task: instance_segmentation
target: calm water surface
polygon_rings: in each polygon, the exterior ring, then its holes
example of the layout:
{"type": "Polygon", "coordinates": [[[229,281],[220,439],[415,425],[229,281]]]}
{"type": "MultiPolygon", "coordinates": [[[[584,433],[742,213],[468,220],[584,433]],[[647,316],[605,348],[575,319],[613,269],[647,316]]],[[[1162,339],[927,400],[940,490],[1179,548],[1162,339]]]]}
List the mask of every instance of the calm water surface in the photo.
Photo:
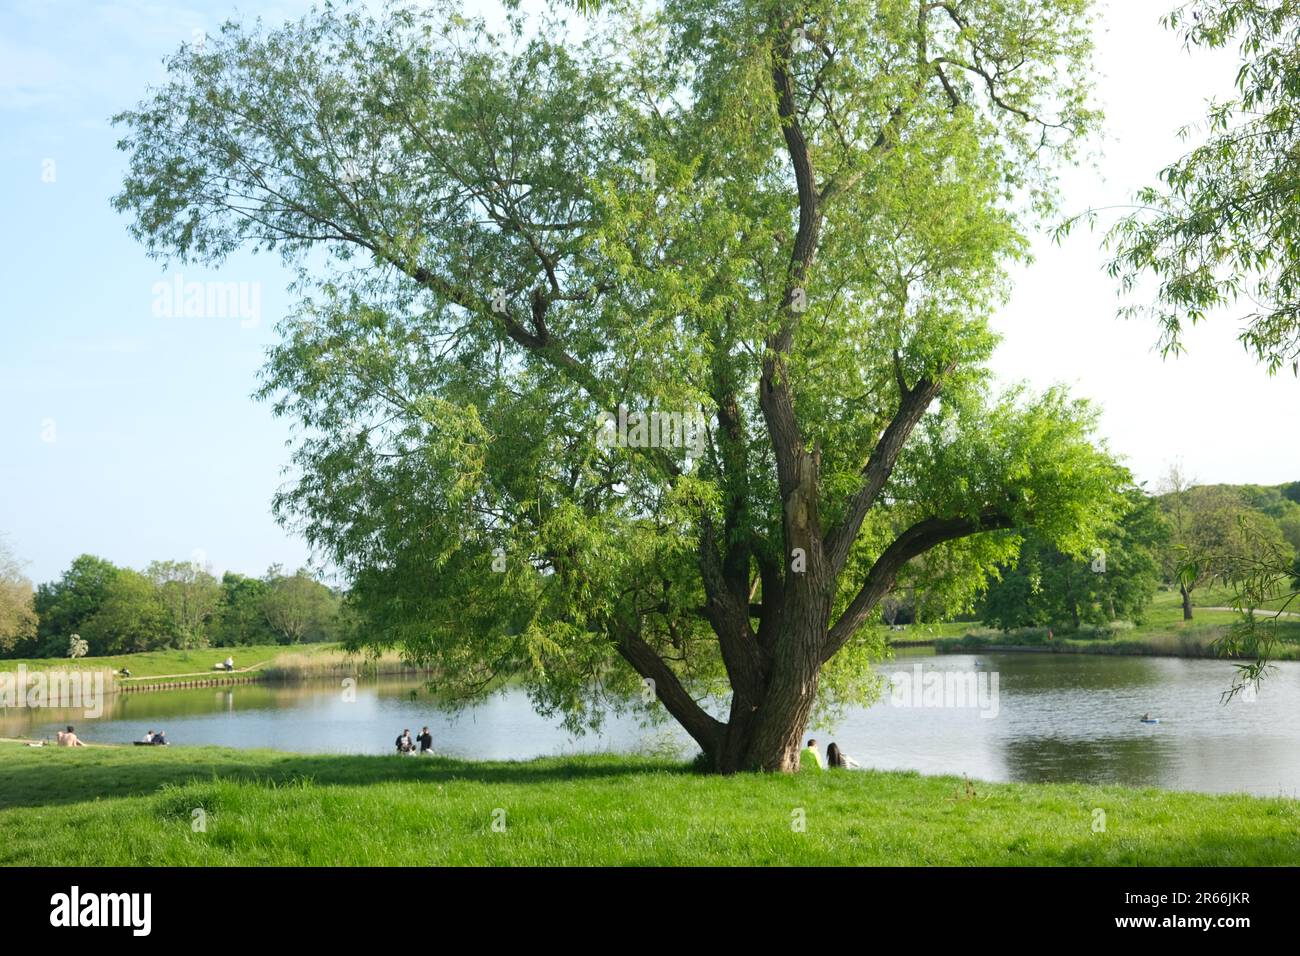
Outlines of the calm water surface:
{"type": "MultiPolygon", "coordinates": [[[[1300,662],[1283,662],[1253,701],[1220,702],[1233,673],[1232,664],[1209,660],[1044,654],[902,655],[880,667],[885,674],[977,671],[998,675],[997,716],[983,717],[979,708],[898,707],[887,699],[871,707],[852,709],[829,727],[809,731],[823,743],[833,740],[864,766],[959,774],[987,780],[1116,783],[1201,791],[1300,796],[1300,662]],[[1160,718],[1158,726],[1138,722],[1143,712],[1160,718]]],[[[438,752],[461,757],[508,759],[582,752],[622,752],[679,746],[684,756],[695,751],[688,738],[673,726],[651,726],[631,715],[611,715],[600,733],[574,737],[553,721],[537,716],[524,692],[511,688],[458,713],[439,705],[417,682],[378,681],[359,685],[351,702],[336,684],[242,686],[115,695],[98,721],[59,711],[0,710],[0,736],[51,736],[60,725],[72,722],[87,741],[124,742],[140,738],[147,729],[164,729],[172,743],[271,748],[298,752],[389,753],[400,730],[430,725],[438,752]]]]}

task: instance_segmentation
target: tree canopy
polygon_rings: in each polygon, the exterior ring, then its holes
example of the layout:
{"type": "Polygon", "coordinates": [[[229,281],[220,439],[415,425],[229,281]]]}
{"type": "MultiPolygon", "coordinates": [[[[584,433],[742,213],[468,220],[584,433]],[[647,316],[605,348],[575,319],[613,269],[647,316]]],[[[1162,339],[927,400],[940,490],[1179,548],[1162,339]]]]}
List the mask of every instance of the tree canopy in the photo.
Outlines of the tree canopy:
{"type": "Polygon", "coordinates": [[[1160,184],[1139,191],[1137,210],[1114,226],[1108,238],[1115,254],[1110,267],[1127,291],[1143,288],[1142,279],[1154,276],[1158,283],[1153,302],[1128,306],[1129,313],[1150,313],[1159,320],[1165,352],[1181,352],[1184,329],[1222,308],[1242,309],[1240,341],[1273,372],[1287,366],[1300,375],[1300,214],[1295,199],[1300,187],[1300,4],[1293,0],[1192,0],[1166,16],[1164,23],[1181,34],[1188,47],[1210,49],[1238,45],[1242,59],[1233,95],[1211,104],[1202,130],[1184,130],[1185,137],[1201,139],[1189,152],[1159,172],[1160,184]]]}
{"type": "Polygon", "coordinates": [[[25,574],[22,566],[7,543],[0,537],[0,655],[34,639],[37,631],[38,621],[35,609],[32,583],[25,574]]]}
{"type": "Polygon", "coordinates": [[[0,548],[0,657],[66,657],[73,637],[82,637],[86,655],[100,656],[170,648],[334,641],[343,637],[339,594],[302,568],[290,576],[275,564],[259,579],[227,571],[219,584],[206,567],[187,561],[153,561],[142,573],[93,555],[77,556],[58,580],[41,584],[33,596],[30,583],[20,576],[17,564],[0,548]]]}
{"type": "Polygon", "coordinates": [[[268,360],[261,394],[302,426],[294,460],[300,479],[277,498],[276,509],[344,570],[373,643],[398,644],[466,693],[507,674],[523,682],[541,708],[582,723],[595,699],[648,686],[720,769],[791,769],[812,707],[870,693],[874,609],[902,581],[966,605],[1028,527],[1072,554],[1086,549],[1118,512],[1125,475],[1094,438],[1095,410],[1060,391],[995,390],[985,364],[996,344],[987,319],[1006,294],[1005,267],[1026,253],[1026,231],[1053,200],[1053,170],[1096,124],[1089,98],[1090,20],[1087,0],[821,0],[793,5],[760,0],[668,0],[651,12],[617,2],[570,32],[556,15],[529,18],[512,7],[501,32],[445,3],[379,11],[332,5],[277,29],[232,25],[169,59],[167,82],[118,118],[129,168],[116,202],[152,255],[215,264],[239,248],[273,251],[298,270],[302,301],[268,360]]]}
{"type": "Polygon", "coordinates": [[[982,620],[1004,630],[1051,625],[1077,629],[1087,625],[1106,625],[1116,621],[1140,622],[1161,579],[1161,560],[1166,551],[1168,531],[1161,517],[1158,501],[1135,486],[1125,492],[1125,511],[1113,524],[1099,532],[1097,547],[1089,554],[1068,555],[1032,532],[1025,537],[1015,561],[1002,569],[980,603],[982,620]]]}

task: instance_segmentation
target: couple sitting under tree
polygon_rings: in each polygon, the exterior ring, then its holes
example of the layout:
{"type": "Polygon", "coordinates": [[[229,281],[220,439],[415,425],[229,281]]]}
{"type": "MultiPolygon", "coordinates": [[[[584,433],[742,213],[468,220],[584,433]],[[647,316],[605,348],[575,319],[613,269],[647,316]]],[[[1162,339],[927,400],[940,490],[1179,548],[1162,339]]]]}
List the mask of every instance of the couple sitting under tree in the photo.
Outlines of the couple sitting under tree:
{"type": "Polygon", "coordinates": [[[842,752],[836,743],[832,742],[828,745],[825,761],[821,756],[815,739],[809,739],[801,757],[800,770],[815,769],[819,770],[841,768],[856,768],[861,766],[846,754],[842,752]]]}

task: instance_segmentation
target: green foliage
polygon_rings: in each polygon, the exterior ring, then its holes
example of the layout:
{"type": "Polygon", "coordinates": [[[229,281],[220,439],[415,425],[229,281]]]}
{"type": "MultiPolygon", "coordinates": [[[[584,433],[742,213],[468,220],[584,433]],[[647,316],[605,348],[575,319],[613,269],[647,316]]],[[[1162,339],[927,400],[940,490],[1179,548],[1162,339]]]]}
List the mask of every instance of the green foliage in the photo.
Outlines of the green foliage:
{"type": "Polygon", "coordinates": [[[1052,625],[1078,631],[1086,625],[1104,625],[1118,620],[1139,623],[1160,581],[1159,557],[1169,534],[1160,516],[1157,501],[1137,487],[1126,490],[1124,509],[1118,520],[1102,530],[1091,553],[1069,555],[1035,533],[1025,537],[1015,562],[1002,569],[998,580],[990,584],[981,609],[982,621],[1005,630],[1052,625]]]}
{"type": "Polygon", "coordinates": [[[1286,541],[1278,524],[1264,512],[1251,508],[1249,486],[1208,485],[1192,486],[1171,479],[1171,485],[1160,500],[1169,532],[1169,547],[1164,550],[1163,572],[1168,583],[1177,585],[1188,592],[1211,582],[1229,583],[1260,563],[1290,563],[1294,550],[1286,541]]]}
{"type": "Polygon", "coordinates": [[[270,586],[263,580],[228,571],[223,576],[221,584],[221,598],[210,634],[211,643],[216,646],[254,645],[275,643],[276,637],[266,620],[263,610],[263,602],[270,586]]]}
{"type": "MultiPolygon", "coordinates": [[[[36,591],[34,606],[40,620],[37,638],[41,656],[63,656],[69,636],[82,630],[85,622],[105,605],[119,569],[109,561],[90,555],[81,555],[75,559],[59,581],[41,584],[36,591]]],[[[92,646],[92,652],[102,652],[92,646]]]]}
{"type": "Polygon", "coordinates": [[[672,0],[647,11],[611,3],[576,42],[557,23],[513,10],[499,33],[447,2],[424,7],[331,5],[274,31],[228,24],[201,49],[185,47],[168,61],[168,82],[118,119],[129,164],[116,205],[154,256],[215,263],[241,247],[276,252],[299,271],[303,299],[267,363],[261,395],[303,426],[293,459],[301,479],[277,498],[276,509],[346,574],[358,643],[398,647],[446,676],[449,692],[471,693],[506,675],[524,682],[541,708],[583,724],[592,698],[640,691],[639,675],[615,662],[642,644],[697,700],[730,689],[718,635],[730,626],[754,643],[754,621],[721,623],[701,610],[753,601],[773,623],[783,594],[850,616],[841,657],[826,673],[823,703],[871,694],[869,664],[880,642],[856,623],[855,598],[873,602],[872,569],[944,608],[971,604],[989,570],[1015,553],[1017,529],[1032,527],[1070,552],[1088,547],[1116,513],[1122,473],[1095,440],[1095,411],[1060,394],[996,393],[985,365],[996,343],[987,318],[1006,295],[1006,267],[1024,255],[1032,217],[1052,207],[1055,162],[1070,158],[1098,119],[1089,102],[1090,15],[1087,0],[988,0],[917,7],[899,0],[816,0],[793,11],[765,0],[672,0]],[[705,448],[607,446],[595,423],[620,407],[704,417],[705,448]],[[789,559],[804,518],[820,533],[846,522],[847,557],[808,595],[789,559]],[[916,395],[931,395],[906,446],[860,515],[864,470],[884,432],[916,395]],[[778,460],[798,459],[813,477],[801,518],[778,460]],[[890,543],[916,529],[926,546],[894,568],[890,543]],[[788,78],[795,115],[786,117],[773,81],[788,78]],[[771,405],[789,394],[788,422],[771,405]]]}
{"type": "Polygon", "coordinates": [[[1285,484],[1279,487],[1279,491],[1282,497],[1300,506],[1300,481],[1285,484]]]}
{"type": "Polygon", "coordinates": [[[92,656],[137,652],[172,644],[169,613],[153,581],[145,575],[127,568],[116,568],[109,579],[101,601],[92,613],[81,622],[80,632],[88,644],[92,656]]]}
{"type": "Polygon", "coordinates": [[[96,657],[174,648],[338,641],[342,636],[341,596],[303,570],[288,576],[276,565],[260,580],[228,571],[219,584],[207,571],[188,561],[154,561],[143,574],[90,555],[78,556],[58,581],[40,585],[33,600],[29,582],[16,577],[12,589],[17,609],[13,618],[20,639],[5,640],[5,598],[11,586],[0,577],[0,656],[14,658],[68,656],[71,639],[82,634],[88,655],[96,657]],[[25,587],[28,598],[25,612],[20,601],[25,587]],[[37,611],[44,626],[37,630],[37,611]]]}
{"type": "Polygon", "coordinates": [[[1229,699],[1249,687],[1255,687],[1273,667],[1272,661],[1278,657],[1278,645],[1285,630],[1293,628],[1293,622],[1286,616],[1300,606],[1300,561],[1291,545],[1272,527],[1242,520],[1239,525],[1231,559],[1220,578],[1233,589],[1232,606],[1241,614],[1228,633],[1216,646],[1224,656],[1253,658],[1250,662],[1238,666],[1236,679],[1225,695],[1229,699]]]}
{"type": "Polygon", "coordinates": [[[172,561],[155,561],[150,564],[145,573],[154,583],[158,598],[166,609],[170,634],[174,645],[182,648],[201,647],[207,643],[207,627],[216,610],[221,597],[220,586],[212,575],[192,562],[172,561]]]}
{"type": "Polygon", "coordinates": [[[292,575],[283,575],[277,565],[269,571],[263,582],[264,588],[260,600],[260,610],[267,625],[281,643],[294,644],[305,642],[316,643],[336,640],[338,636],[339,598],[329,587],[316,580],[306,569],[300,569],[292,575]]]}
{"type": "Polygon", "coordinates": [[[22,566],[13,554],[7,543],[0,539],[0,656],[34,650],[38,627],[32,584],[23,572],[22,566]]]}
{"type": "Polygon", "coordinates": [[[1129,312],[1149,312],[1160,322],[1165,353],[1181,351],[1184,329],[1223,308],[1247,301],[1240,341],[1274,372],[1287,365],[1300,374],[1300,216],[1294,197],[1300,192],[1300,5],[1294,0],[1192,0],[1169,15],[1165,24],[1181,33],[1189,47],[1212,49],[1238,44],[1242,60],[1233,96],[1211,104],[1202,141],[1183,157],[1160,172],[1161,185],[1138,192],[1139,210],[1115,225],[1108,239],[1115,253],[1110,270],[1130,293],[1148,276],[1158,280],[1154,305],[1130,307],[1129,312]]]}

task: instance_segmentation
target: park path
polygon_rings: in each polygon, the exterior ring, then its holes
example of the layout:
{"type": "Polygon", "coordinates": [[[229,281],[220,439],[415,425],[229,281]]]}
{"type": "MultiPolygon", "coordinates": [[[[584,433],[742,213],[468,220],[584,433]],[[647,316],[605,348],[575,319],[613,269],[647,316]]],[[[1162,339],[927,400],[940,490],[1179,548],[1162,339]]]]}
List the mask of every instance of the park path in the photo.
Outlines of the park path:
{"type": "MultiPolygon", "coordinates": [[[[1269,617],[1300,618],[1300,612],[1278,611],[1273,611],[1269,609],[1256,609],[1256,614],[1261,617],[1269,617]]],[[[1198,607],[1195,610],[1219,611],[1236,612],[1237,609],[1230,607],[1198,607]]]]}
{"type": "Polygon", "coordinates": [[[206,671],[172,674],[134,675],[128,678],[116,678],[123,683],[181,678],[219,676],[226,675],[245,674],[257,670],[270,661],[261,661],[246,668],[236,668],[231,671],[213,669],[206,671]]]}

